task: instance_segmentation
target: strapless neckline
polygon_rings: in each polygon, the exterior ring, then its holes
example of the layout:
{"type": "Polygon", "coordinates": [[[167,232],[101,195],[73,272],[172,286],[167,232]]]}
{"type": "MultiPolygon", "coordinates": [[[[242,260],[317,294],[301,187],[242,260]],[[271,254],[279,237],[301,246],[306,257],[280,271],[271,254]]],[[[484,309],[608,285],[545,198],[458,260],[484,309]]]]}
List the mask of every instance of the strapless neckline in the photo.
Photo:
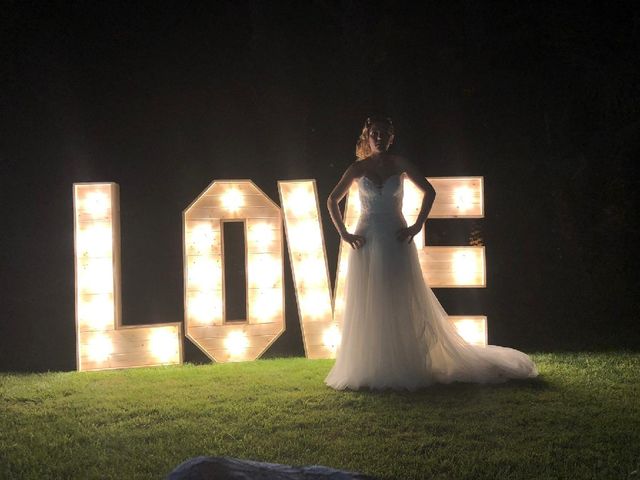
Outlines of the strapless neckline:
{"type": "Polygon", "coordinates": [[[392,178],[402,175],[402,173],[398,173],[390,175],[383,180],[382,184],[379,184],[366,175],[362,175],[360,178],[368,180],[373,186],[380,190],[383,190],[388,181],[392,178]]]}

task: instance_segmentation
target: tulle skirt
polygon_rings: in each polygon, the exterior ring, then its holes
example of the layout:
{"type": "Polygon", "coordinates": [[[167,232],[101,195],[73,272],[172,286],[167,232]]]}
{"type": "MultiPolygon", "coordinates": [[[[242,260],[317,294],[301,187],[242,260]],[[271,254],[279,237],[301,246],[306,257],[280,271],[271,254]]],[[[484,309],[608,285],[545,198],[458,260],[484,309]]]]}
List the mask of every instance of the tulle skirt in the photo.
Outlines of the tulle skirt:
{"type": "Polygon", "coordinates": [[[477,346],[469,344],[459,335],[439,302],[424,280],[414,242],[398,242],[395,232],[406,224],[403,218],[384,215],[370,215],[360,220],[355,232],[365,236],[365,246],[350,252],[347,275],[341,341],[334,366],[325,380],[326,384],[335,389],[403,389],[414,390],[436,383],[464,382],[495,383],[517,378],[537,377],[537,367],[527,355],[514,349],[496,346],[477,346]]]}

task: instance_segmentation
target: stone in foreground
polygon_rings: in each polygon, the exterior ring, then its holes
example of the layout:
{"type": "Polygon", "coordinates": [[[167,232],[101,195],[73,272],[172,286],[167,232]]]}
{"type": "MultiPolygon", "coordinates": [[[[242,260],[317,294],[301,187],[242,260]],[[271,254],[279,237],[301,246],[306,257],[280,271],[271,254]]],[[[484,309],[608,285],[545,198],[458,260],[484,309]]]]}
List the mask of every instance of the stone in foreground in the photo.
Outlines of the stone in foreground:
{"type": "Polygon", "coordinates": [[[195,457],[179,465],[168,475],[167,480],[374,480],[376,478],[357,473],[338,470],[322,466],[315,466],[296,467],[285,465],[268,463],[224,457],[195,457]]]}

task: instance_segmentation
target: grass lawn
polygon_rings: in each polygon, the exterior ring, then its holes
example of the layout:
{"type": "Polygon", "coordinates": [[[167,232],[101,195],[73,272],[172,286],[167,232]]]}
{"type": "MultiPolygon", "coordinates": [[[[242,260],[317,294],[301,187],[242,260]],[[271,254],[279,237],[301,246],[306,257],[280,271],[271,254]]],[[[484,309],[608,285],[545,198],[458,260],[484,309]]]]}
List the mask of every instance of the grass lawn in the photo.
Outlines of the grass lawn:
{"type": "Polygon", "coordinates": [[[436,386],[416,393],[335,392],[322,383],[333,361],[290,358],[241,363],[137,369],[88,373],[0,374],[0,478],[162,478],[184,460],[199,455],[226,456],[297,465],[318,464],[366,473],[382,478],[409,479],[597,478],[640,479],[640,353],[533,354],[541,374],[538,379],[486,386],[460,384],[436,386]]]}

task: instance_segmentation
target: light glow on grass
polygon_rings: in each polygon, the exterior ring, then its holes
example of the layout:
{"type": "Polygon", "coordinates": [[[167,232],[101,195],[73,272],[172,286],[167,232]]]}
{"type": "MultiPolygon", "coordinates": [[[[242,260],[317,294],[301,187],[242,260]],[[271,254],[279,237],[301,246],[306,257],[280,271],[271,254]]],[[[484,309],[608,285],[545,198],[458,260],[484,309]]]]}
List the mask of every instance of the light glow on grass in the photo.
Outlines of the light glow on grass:
{"type": "Polygon", "coordinates": [[[322,383],[334,361],[292,358],[228,364],[185,365],[100,372],[55,372],[32,374],[0,374],[0,392],[3,409],[0,419],[0,478],[165,478],[182,461],[200,454],[245,458],[294,465],[324,465],[364,473],[381,479],[468,478],[497,479],[505,478],[624,479],[637,469],[640,440],[640,353],[610,353],[536,354],[533,358],[540,371],[540,378],[497,385],[437,385],[414,393],[376,392],[336,392],[322,383]]]}

